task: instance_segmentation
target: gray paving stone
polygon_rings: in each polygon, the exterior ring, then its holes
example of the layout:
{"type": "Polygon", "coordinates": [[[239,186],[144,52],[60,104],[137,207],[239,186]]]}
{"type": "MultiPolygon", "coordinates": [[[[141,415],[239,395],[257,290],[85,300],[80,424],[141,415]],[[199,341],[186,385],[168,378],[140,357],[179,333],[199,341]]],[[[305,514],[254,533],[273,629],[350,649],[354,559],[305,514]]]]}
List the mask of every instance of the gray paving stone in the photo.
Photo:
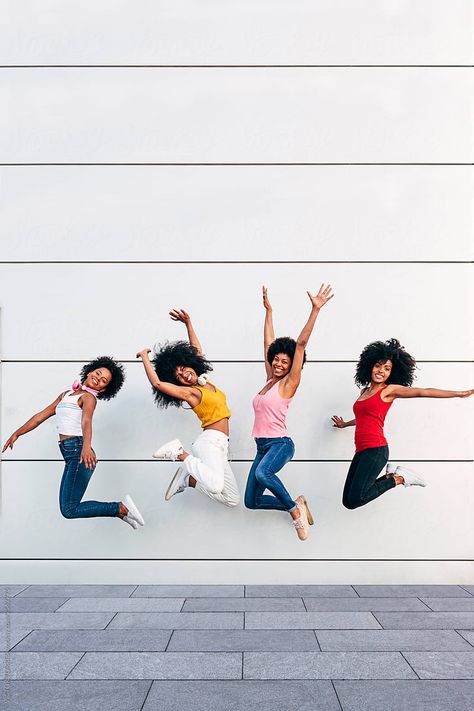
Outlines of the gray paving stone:
{"type": "Polygon", "coordinates": [[[331,681],[240,681],[186,681],[178,682],[154,681],[142,711],[215,711],[290,711],[341,711],[331,681]]]}
{"type": "Polygon", "coordinates": [[[244,585],[140,585],[133,594],[133,597],[244,597],[244,585]]]}
{"type": "Polygon", "coordinates": [[[470,650],[467,642],[461,638],[459,634],[453,630],[321,630],[317,630],[316,635],[322,651],[329,651],[445,651],[470,650]]]}
{"type": "Polygon", "coordinates": [[[37,680],[42,679],[64,679],[81,657],[82,653],[62,652],[57,653],[37,652],[13,652],[0,654],[0,678],[37,680]]]}
{"type": "MultiPolygon", "coordinates": [[[[294,651],[318,651],[319,647],[314,632],[309,630],[183,630],[173,632],[167,651],[294,651]]],[[[466,647],[470,648],[466,641],[466,647]]]]}
{"type": "Polygon", "coordinates": [[[451,585],[355,585],[354,588],[361,597],[457,597],[468,597],[469,593],[464,589],[459,586],[451,585]]]}
{"type": "MultiPolygon", "coordinates": [[[[110,625],[110,628],[121,629],[242,629],[244,617],[243,613],[196,613],[118,613],[110,625]]],[[[55,616],[60,616],[58,612],[55,616]]]]}
{"type": "Polygon", "coordinates": [[[184,612],[193,611],[293,611],[305,611],[305,607],[301,598],[241,598],[190,598],[186,600],[183,609],[184,612]]]}
{"type": "Polygon", "coordinates": [[[0,612],[10,613],[13,612],[55,612],[60,606],[66,602],[67,598],[28,598],[16,597],[14,598],[6,598],[0,599],[0,612]]]}
{"type": "Polygon", "coordinates": [[[417,598],[362,598],[356,597],[354,598],[303,598],[307,611],[411,611],[429,611],[427,607],[417,598]]]}
{"type": "Polygon", "coordinates": [[[451,629],[474,628],[474,612],[428,612],[424,613],[412,612],[401,613],[391,612],[378,612],[373,614],[375,615],[384,629],[451,629]]]}
{"type": "Polygon", "coordinates": [[[136,585],[38,585],[31,585],[19,594],[20,597],[60,597],[64,598],[77,597],[129,597],[136,588],[136,585]]]}
{"type": "Polygon", "coordinates": [[[172,634],[170,630],[118,630],[107,629],[103,630],[42,630],[34,631],[15,647],[14,651],[78,651],[82,652],[89,651],[164,651],[172,634]]]}
{"type": "Polygon", "coordinates": [[[12,597],[18,594],[27,589],[28,585],[0,585],[0,595],[2,598],[7,596],[12,597]]]}
{"type": "Polygon", "coordinates": [[[358,597],[352,586],[348,585],[248,585],[245,589],[245,597],[347,597],[358,597]]]}
{"type": "Polygon", "coordinates": [[[472,595],[474,595],[474,585],[462,585],[461,587],[471,594],[472,595]]]}
{"type": "Polygon", "coordinates": [[[245,629],[380,629],[380,625],[371,612],[322,612],[254,613],[245,613],[245,629]]]}
{"type": "Polygon", "coordinates": [[[145,699],[150,686],[150,681],[68,681],[18,681],[0,682],[0,705],[3,711],[116,711],[121,708],[130,711],[141,711],[145,699]]]}
{"type": "Polygon", "coordinates": [[[474,630],[459,630],[458,628],[457,633],[460,634],[465,639],[473,646],[474,646],[474,630]]]}
{"type": "Polygon", "coordinates": [[[9,625],[12,630],[19,629],[104,629],[113,617],[113,613],[13,613],[9,614],[5,613],[0,613],[0,628],[6,629],[9,625]]]}
{"type": "Polygon", "coordinates": [[[415,674],[401,654],[397,652],[297,652],[245,652],[244,657],[244,679],[378,679],[405,679],[416,678],[415,674]]]}
{"type": "Polygon", "coordinates": [[[423,598],[423,602],[434,611],[469,611],[474,612],[474,595],[473,597],[463,598],[423,598]]]}
{"type": "Polygon", "coordinates": [[[335,681],[334,685],[344,711],[473,711],[474,682],[468,681],[400,681],[335,681]]]}
{"type": "Polygon", "coordinates": [[[183,606],[185,598],[80,598],[74,598],[69,600],[57,610],[60,612],[148,612],[179,612],[183,606]]]}
{"type": "Polygon", "coordinates": [[[70,678],[75,679],[240,679],[242,674],[242,658],[240,653],[205,653],[167,652],[163,653],[145,652],[124,652],[102,653],[90,652],[85,655],[71,673],[70,678]]]}
{"type": "Polygon", "coordinates": [[[406,652],[405,657],[416,672],[423,679],[474,679],[474,650],[470,651],[464,652],[406,652]]]}
{"type": "Polygon", "coordinates": [[[0,651],[7,651],[13,647],[30,633],[30,630],[24,629],[17,629],[13,630],[7,627],[0,630],[0,651]]]}

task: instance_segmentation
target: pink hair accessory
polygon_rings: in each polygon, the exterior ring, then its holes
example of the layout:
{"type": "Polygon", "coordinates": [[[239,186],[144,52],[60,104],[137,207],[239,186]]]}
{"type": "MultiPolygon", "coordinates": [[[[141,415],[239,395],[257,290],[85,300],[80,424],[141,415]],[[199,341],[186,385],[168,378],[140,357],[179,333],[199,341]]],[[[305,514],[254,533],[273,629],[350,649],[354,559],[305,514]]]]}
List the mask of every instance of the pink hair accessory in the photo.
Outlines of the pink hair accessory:
{"type": "Polygon", "coordinates": [[[91,394],[96,398],[98,397],[99,391],[95,390],[84,385],[78,380],[76,379],[72,384],[71,388],[75,392],[76,392],[82,389],[83,390],[90,393],[91,394]]]}

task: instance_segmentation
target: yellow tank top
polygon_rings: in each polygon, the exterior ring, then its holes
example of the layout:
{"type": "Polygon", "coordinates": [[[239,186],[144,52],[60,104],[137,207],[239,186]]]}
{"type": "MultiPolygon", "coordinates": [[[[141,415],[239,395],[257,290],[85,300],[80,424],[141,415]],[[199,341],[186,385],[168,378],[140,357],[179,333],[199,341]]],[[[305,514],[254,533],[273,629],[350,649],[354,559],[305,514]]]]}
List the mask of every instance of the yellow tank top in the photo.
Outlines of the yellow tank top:
{"type": "Polygon", "coordinates": [[[205,428],[224,418],[229,418],[231,414],[226,401],[226,397],[224,392],[216,388],[217,387],[208,381],[208,384],[215,388],[215,392],[198,385],[194,386],[201,391],[202,395],[201,401],[193,410],[201,421],[202,428],[205,428]]]}

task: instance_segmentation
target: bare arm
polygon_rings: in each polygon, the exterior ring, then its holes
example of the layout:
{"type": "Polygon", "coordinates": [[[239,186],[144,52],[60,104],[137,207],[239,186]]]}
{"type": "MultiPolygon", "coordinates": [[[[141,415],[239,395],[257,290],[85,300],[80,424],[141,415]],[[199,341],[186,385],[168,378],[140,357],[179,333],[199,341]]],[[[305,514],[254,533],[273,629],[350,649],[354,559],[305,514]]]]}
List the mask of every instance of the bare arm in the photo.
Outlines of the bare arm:
{"type": "Polygon", "coordinates": [[[321,308],[334,296],[330,285],[326,287],[322,284],[317,295],[313,296],[310,292],[307,292],[312,304],[311,313],[297,340],[295,352],[292,363],[291,369],[283,384],[283,396],[288,398],[294,395],[300,383],[305,349],[312,333],[313,329],[321,308]]]}
{"type": "Polygon", "coordinates": [[[431,388],[417,388],[394,385],[389,385],[384,393],[384,397],[392,400],[398,398],[415,398],[419,397],[434,398],[465,398],[474,394],[474,389],[462,391],[455,391],[431,388]]]}
{"type": "Polygon", "coordinates": [[[172,320],[181,322],[185,324],[187,331],[188,335],[188,339],[190,343],[197,351],[199,355],[203,355],[202,347],[200,342],[196,334],[189,314],[183,310],[174,309],[168,313],[170,314],[172,320]]]}
{"type": "Polygon", "coordinates": [[[189,403],[194,407],[200,402],[200,393],[192,388],[184,386],[179,386],[169,383],[161,381],[158,377],[148,356],[150,349],[143,349],[142,351],[138,352],[136,357],[141,358],[144,366],[147,377],[152,387],[166,394],[189,403]]]}
{"type": "Polygon", "coordinates": [[[263,303],[265,310],[264,333],[264,360],[267,378],[270,379],[272,376],[272,369],[267,360],[267,354],[269,346],[274,342],[275,338],[272,309],[268,296],[267,288],[263,285],[263,303]]]}
{"type": "Polygon", "coordinates": [[[64,393],[62,393],[56,398],[57,399],[41,411],[32,416],[31,418],[12,434],[3,446],[2,453],[4,453],[8,448],[13,449],[13,446],[18,437],[34,429],[55,414],[55,410],[61,399],[64,393]]]}
{"type": "Polygon", "coordinates": [[[332,416],[332,418],[333,426],[337,428],[343,428],[353,426],[355,426],[356,422],[355,418],[349,421],[344,421],[342,417],[336,416],[332,416]]]}
{"type": "Polygon", "coordinates": [[[83,436],[83,444],[79,463],[84,462],[88,469],[93,469],[96,465],[96,456],[92,449],[92,419],[96,404],[96,399],[91,393],[84,393],[79,400],[78,403],[82,408],[81,424],[83,436]]]}

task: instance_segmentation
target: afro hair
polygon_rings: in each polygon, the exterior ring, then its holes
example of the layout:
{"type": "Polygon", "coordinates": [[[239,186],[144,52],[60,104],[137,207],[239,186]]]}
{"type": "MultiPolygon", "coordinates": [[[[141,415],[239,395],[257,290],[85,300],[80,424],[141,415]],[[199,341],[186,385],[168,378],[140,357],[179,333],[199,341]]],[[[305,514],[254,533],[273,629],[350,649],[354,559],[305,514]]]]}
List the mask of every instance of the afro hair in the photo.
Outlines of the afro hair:
{"type": "Polygon", "coordinates": [[[98,394],[97,398],[101,400],[109,400],[115,397],[123,385],[125,378],[125,370],[122,364],[107,356],[100,356],[83,366],[80,375],[81,384],[83,383],[90,372],[100,368],[106,368],[112,373],[112,378],[110,382],[102,393],[98,394]]]}
{"type": "MultiPolygon", "coordinates": [[[[183,385],[176,379],[176,370],[179,366],[192,368],[196,373],[199,376],[212,370],[212,364],[200,354],[196,348],[186,341],[176,341],[171,343],[167,342],[155,349],[155,355],[152,361],[155,371],[161,381],[170,383],[176,385],[183,385]]],[[[163,408],[170,406],[180,407],[181,400],[158,390],[159,389],[153,388],[154,399],[157,406],[163,408]]]]}
{"type": "MultiPolygon", "coordinates": [[[[296,341],[289,337],[280,337],[274,340],[267,349],[267,362],[271,365],[276,355],[282,353],[288,356],[293,360],[296,347],[296,341]]],[[[303,367],[306,361],[306,350],[303,357],[303,367]]]]}
{"type": "Polygon", "coordinates": [[[398,340],[393,338],[384,342],[378,341],[371,343],[364,348],[361,354],[356,368],[355,381],[357,385],[362,387],[367,386],[371,383],[372,369],[378,363],[383,363],[388,360],[392,360],[392,370],[386,384],[396,384],[404,386],[411,386],[415,376],[416,362],[414,358],[403,348],[398,340]]]}

